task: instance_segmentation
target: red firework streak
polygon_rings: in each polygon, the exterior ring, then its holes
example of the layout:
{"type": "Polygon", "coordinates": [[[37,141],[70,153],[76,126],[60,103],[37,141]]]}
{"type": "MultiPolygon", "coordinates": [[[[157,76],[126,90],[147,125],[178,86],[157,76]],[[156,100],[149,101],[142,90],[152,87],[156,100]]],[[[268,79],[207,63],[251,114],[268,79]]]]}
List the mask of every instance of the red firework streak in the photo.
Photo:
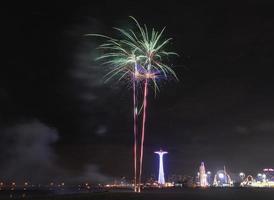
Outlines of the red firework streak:
{"type": "Polygon", "coordinates": [[[133,149],[134,153],[134,190],[136,193],[137,189],[137,156],[136,158],[137,154],[137,116],[136,99],[136,88],[135,81],[136,81],[134,77],[133,78],[133,104],[134,110],[133,108],[134,120],[134,151],[133,149]]]}
{"type": "Polygon", "coordinates": [[[142,166],[143,168],[143,153],[144,137],[145,133],[146,117],[146,112],[147,102],[148,84],[148,80],[146,77],[145,81],[144,90],[143,108],[143,112],[142,127],[141,141],[140,154],[140,160],[139,173],[139,177],[138,192],[142,191],[141,190],[140,185],[141,187],[142,166]]]}

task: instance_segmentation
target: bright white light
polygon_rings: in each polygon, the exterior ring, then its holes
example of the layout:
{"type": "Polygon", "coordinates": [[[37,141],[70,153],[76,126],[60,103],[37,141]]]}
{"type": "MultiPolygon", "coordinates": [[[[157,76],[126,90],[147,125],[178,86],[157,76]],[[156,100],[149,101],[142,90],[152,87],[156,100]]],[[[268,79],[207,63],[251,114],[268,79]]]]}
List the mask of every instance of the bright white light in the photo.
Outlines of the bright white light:
{"type": "Polygon", "coordinates": [[[219,173],[218,176],[221,180],[222,179],[224,178],[224,174],[223,173],[219,173]]]}
{"type": "Polygon", "coordinates": [[[259,172],[257,176],[260,177],[263,175],[260,173],[259,172]]]}
{"type": "Polygon", "coordinates": [[[274,169],[270,168],[268,168],[270,169],[266,168],[262,170],[266,172],[267,172],[271,171],[272,173],[274,170],[274,169]]]}
{"type": "Polygon", "coordinates": [[[209,171],[206,173],[209,175],[212,173],[209,171]]]}
{"type": "Polygon", "coordinates": [[[239,175],[240,177],[244,177],[246,175],[242,172],[240,172],[239,175]]]}
{"type": "Polygon", "coordinates": [[[266,174],[263,174],[262,177],[264,180],[266,178],[266,174]]]}

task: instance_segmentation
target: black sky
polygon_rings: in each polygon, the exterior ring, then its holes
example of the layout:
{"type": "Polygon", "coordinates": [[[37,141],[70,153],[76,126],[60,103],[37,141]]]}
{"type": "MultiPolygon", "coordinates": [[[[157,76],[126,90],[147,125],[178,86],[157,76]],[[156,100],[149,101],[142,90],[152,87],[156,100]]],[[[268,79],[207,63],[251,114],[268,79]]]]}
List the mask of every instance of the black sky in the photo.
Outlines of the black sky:
{"type": "MultiPolygon", "coordinates": [[[[93,60],[99,54],[95,49],[100,41],[82,36],[86,33],[100,33],[110,35],[114,34],[112,26],[126,27],[130,24],[129,15],[135,16],[140,22],[159,29],[166,26],[166,36],[174,38],[171,48],[182,56],[173,61],[180,79],[179,83],[172,81],[161,85],[161,91],[158,96],[149,98],[148,128],[145,146],[145,175],[155,173],[157,159],[152,151],[162,148],[168,151],[167,160],[167,173],[194,174],[201,161],[205,161],[207,167],[214,172],[225,164],[228,170],[234,172],[245,171],[253,174],[265,167],[274,167],[273,151],[274,129],[274,97],[273,93],[274,83],[273,73],[274,39],[274,3],[270,1],[167,1],[162,3],[158,1],[130,1],[126,2],[102,0],[98,2],[92,1],[78,1],[62,3],[42,2],[13,4],[7,5],[4,20],[3,36],[4,61],[1,66],[0,79],[0,123],[3,137],[0,162],[13,158],[6,166],[2,166],[1,175],[7,174],[8,164],[14,165],[14,157],[20,157],[20,153],[15,155],[6,146],[10,144],[20,149],[19,140],[41,145],[41,141],[36,138],[27,140],[14,137],[14,130],[19,135],[21,126],[31,130],[33,124],[37,132],[41,127],[45,148],[40,151],[44,152],[24,161],[18,158],[18,162],[27,167],[29,162],[33,163],[30,168],[42,163],[43,157],[49,150],[54,159],[50,158],[54,165],[72,173],[81,173],[87,166],[91,165],[107,176],[130,176],[132,172],[132,154],[131,150],[132,140],[131,95],[129,87],[122,83],[114,83],[104,84],[102,80],[106,70],[93,60]],[[45,137],[44,133],[52,130],[56,136],[45,137]]],[[[10,173],[10,177],[17,176],[16,173],[10,173]]],[[[28,131],[22,131],[24,136],[28,131]]]]}

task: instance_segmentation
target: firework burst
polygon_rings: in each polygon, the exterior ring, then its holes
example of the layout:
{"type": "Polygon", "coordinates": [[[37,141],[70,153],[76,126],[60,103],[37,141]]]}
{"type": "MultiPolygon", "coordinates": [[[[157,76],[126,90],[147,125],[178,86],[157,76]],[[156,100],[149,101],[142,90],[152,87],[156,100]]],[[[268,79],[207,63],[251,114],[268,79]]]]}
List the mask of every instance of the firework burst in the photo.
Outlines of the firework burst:
{"type": "Polygon", "coordinates": [[[163,39],[162,36],[165,28],[158,32],[153,27],[150,32],[145,24],[143,28],[134,17],[129,17],[135,22],[136,30],[128,29],[115,28],[120,34],[121,38],[114,38],[99,34],[86,34],[86,36],[94,36],[103,38],[106,41],[97,48],[102,50],[102,55],[96,59],[103,62],[102,63],[111,67],[111,70],[106,75],[105,80],[107,81],[117,76],[119,80],[128,80],[132,83],[133,93],[134,142],[134,190],[140,192],[143,162],[144,143],[147,117],[146,115],[147,109],[148,86],[151,85],[154,89],[155,94],[159,90],[158,83],[169,76],[173,76],[177,81],[178,79],[173,69],[165,63],[165,62],[169,56],[177,56],[175,52],[166,51],[165,48],[173,38],[163,39]],[[143,87],[143,96],[140,105],[138,103],[139,98],[138,95],[138,86],[143,87]],[[140,112],[142,115],[141,134],[138,134],[138,121],[140,112]],[[140,141],[140,145],[138,149],[138,141],[140,141]]]}

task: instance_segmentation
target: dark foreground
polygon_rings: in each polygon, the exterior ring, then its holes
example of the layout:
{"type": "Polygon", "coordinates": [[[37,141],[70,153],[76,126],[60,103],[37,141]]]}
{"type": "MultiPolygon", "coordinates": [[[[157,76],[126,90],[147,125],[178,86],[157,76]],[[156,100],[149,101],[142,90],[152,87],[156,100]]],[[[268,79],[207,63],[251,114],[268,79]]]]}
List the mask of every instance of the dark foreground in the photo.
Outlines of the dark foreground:
{"type": "Polygon", "coordinates": [[[123,190],[116,190],[101,192],[82,193],[74,194],[69,194],[37,193],[33,194],[27,193],[23,196],[19,193],[14,193],[13,195],[0,193],[0,199],[31,199],[35,200],[60,199],[60,200],[64,199],[89,200],[182,200],[236,200],[240,199],[257,200],[274,200],[274,189],[245,188],[210,188],[206,189],[162,189],[146,190],[141,193],[134,193],[129,191],[123,190]]]}

